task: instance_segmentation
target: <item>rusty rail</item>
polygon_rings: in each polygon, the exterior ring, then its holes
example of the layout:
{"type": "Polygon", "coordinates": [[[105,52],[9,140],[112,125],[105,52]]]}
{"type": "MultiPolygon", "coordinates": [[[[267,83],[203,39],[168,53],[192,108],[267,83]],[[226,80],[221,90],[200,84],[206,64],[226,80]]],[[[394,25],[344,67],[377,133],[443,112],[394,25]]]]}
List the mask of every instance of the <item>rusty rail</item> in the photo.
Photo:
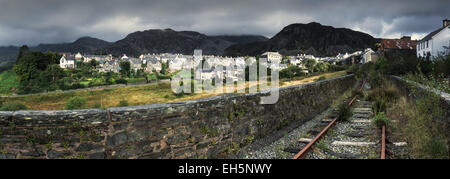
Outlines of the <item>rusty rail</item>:
{"type": "Polygon", "coordinates": [[[386,147],[386,140],[385,129],[385,125],[383,125],[382,128],[382,132],[381,147],[381,159],[385,159],[386,147]]]}
{"type": "Polygon", "coordinates": [[[326,131],[336,122],[337,118],[336,116],[319,134],[311,141],[298,153],[292,158],[295,159],[303,158],[304,156],[307,152],[317,140],[319,140],[326,131]]]}
{"type": "MultiPolygon", "coordinates": [[[[295,155],[292,159],[303,159],[305,155],[314,144],[317,140],[318,140],[325,134],[327,130],[333,126],[336,122],[338,118],[339,117],[335,117],[319,134],[304,147],[303,148],[300,152],[295,155]]],[[[356,95],[349,103],[348,105],[351,106],[356,99],[357,97],[356,95]]],[[[365,80],[364,79],[361,87],[360,90],[362,90],[362,89],[365,84],[365,80]]]]}

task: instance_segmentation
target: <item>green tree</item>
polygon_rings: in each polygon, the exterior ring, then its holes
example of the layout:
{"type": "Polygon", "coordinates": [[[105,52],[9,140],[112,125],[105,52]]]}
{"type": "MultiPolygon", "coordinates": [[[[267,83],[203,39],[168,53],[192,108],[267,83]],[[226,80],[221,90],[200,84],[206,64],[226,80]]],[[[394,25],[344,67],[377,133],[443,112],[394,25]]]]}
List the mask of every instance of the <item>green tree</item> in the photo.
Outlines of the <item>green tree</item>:
{"type": "Polygon", "coordinates": [[[41,72],[40,77],[40,87],[48,90],[53,90],[57,89],[56,84],[57,80],[59,80],[64,77],[64,73],[63,71],[58,64],[51,64],[53,65],[49,65],[45,71],[41,72]]]}
{"type": "Polygon", "coordinates": [[[92,68],[95,69],[96,69],[96,66],[99,65],[99,61],[98,63],[95,59],[92,59],[89,63],[92,68]]]}
{"type": "MultiPolygon", "coordinates": [[[[41,75],[42,72],[46,70],[48,66],[53,64],[57,64],[60,57],[60,55],[50,52],[45,53],[39,52],[30,52],[24,53],[24,50],[22,50],[22,56],[16,63],[13,68],[16,73],[18,77],[19,85],[19,93],[26,93],[37,92],[41,91],[41,86],[48,86],[48,83],[42,84],[40,83],[45,80],[41,79],[47,75],[41,75]]],[[[25,47],[22,49],[26,49],[25,47]]]]}
{"type": "Polygon", "coordinates": [[[168,69],[168,64],[163,62],[161,65],[161,69],[160,73],[164,75],[168,72],[167,71],[166,69],[168,69]]]}
{"type": "Polygon", "coordinates": [[[131,70],[130,63],[129,61],[121,61],[120,64],[120,73],[124,76],[125,76],[129,77],[130,73],[130,68],[131,70]]]}
{"type": "Polygon", "coordinates": [[[323,72],[327,72],[329,67],[329,63],[319,62],[315,65],[314,70],[314,71],[323,72]]]}
{"type": "Polygon", "coordinates": [[[306,66],[311,73],[315,72],[314,71],[314,68],[317,62],[315,61],[317,60],[311,59],[307,59],[303,62],[305,66],[305,68],[306,66]]]}
{"type": "Polygon", "coordinates": [[[292,65],[288,67],[289,68],[284,69],[279,72],[280,78],[287,78],[291,79],[296,76],[301,76],[305,74],[302,71],[302,69],[295,65],[292,65]]]}
{"type": "Polygon", "coordinates": [[[16,65],[18,63],[20,63],[20,59],[27,53],[29,52],[29,49],[27,45],[22,45],[24,46],[20,47],[18,56],[16,61],[16,65]]]}

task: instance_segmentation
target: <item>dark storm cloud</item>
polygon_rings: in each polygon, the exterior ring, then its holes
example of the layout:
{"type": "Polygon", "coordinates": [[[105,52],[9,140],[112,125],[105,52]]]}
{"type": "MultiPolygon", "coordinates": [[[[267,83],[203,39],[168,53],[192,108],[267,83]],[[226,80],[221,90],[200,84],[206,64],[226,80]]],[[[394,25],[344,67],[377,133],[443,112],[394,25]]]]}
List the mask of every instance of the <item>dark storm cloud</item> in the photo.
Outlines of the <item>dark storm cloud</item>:
{"type": "Polygon", "coordinates": [[[75,1],[63,0],[0,0],[0,45],[13,45],[63,42],[72,41],[81,36],[92,36],[110,41],[115,41],[134,31],[158,28],[171,28],[175,30],[192,30],[212,35],[225,34],[259,34],[270,37],[280,31],[283,27],[292,23],[306,23],[314,21],[327,25],[338,27],[345,27],[365,32],[377,37],[396,37],[400,35],[413,35],[413,37],[420,37],[440,26],[443,18],[450,18],[450,0],[430,0],[426,1],[406,0],[372,0],[368,1],[356,0],[260,0],[176,0],[79,0],[75,1]]]}

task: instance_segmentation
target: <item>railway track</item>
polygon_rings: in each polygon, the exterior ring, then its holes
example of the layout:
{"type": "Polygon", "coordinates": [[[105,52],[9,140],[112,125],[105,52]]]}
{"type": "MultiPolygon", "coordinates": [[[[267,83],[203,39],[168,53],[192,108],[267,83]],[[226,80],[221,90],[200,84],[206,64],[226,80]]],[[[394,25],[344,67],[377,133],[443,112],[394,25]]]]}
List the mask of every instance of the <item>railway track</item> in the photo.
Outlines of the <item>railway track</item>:
{"type": "MultiPolygon", "coordinates": [[[[360,139],[370,131],[369,127],[370,123],[371,107],[370,102],[364,101],[359,101],[357,107],[353,111],[352,120],[345,122],[347,124],[341,124],[341,126],[336,126],[339,128],[352,129],[356,128],[359,130],[355,133],[354,130],[352,135],[347,132],[338,132],[337,136],[330,138],[341,139],[348,139],[350,135],[350,137],[354,138],[358,138],[361,140],[351,141],[342,141],[336,140],[332,142],[330,140],[328,145],[339,146],[334,148],[345,152],[336,152],[325,148],[327,155],[338,156],[338,158],[369,158],[369,154],[356,154],[347,151],[355,151],[355,148],[364,147],[369,148],[377,145],[381,145],[380,155],[381,159],[385,159],[386,155],[386,139],[385,126],[382,127],[381,139],[379,143],[375,142],[370,142],[368,138],[360,139]]],[[[296,154],[291,159],[301,159],[305,158],[312,149],[315,144],[319,142],[330,129],[335,126],[337,122],[338,116],[337,116],[332,120],[311,140],[303,138],[298,141],[301,142],[307,142],[306,146],[305,146],[296,154]]],[[[354,96],[347,106],[352,106],[357,100],[357,96],[354,96]]],[[[362,91],[366,83],[364,79],[361,88],[358,90],[362,91]]],[[[307,158],[316,158],[317,156],[312,155],[307,158]]]]}
{"type": "MultiPolygon", "coordinates": [[[[390,143],[389,135],[387,135],[386,127],[382,130],[373,126],[371,122],[372,112],[372,102],[364,100],[364,97],[359,98],[349,95],[349,91],[335,102],[350,106],[349,113],[348,118],[342,120],[338,119],[340,113],[338,107],[332,107],[323,111],[305,123],[283,134],[283,136],[263,146],[247,151],[241,155],[242,158],[253,159],[278,159],[282,158],[287,159],[333,159],[337,158],[350,159],[403,158],[403,156],[394,157],[393,153],[399,154],[403,151],[404,147],[398,147],[398,143],[390,143]]],[[[370,89],[370,85],[364,81],[356,87],[365,94],[370,89]]]]}

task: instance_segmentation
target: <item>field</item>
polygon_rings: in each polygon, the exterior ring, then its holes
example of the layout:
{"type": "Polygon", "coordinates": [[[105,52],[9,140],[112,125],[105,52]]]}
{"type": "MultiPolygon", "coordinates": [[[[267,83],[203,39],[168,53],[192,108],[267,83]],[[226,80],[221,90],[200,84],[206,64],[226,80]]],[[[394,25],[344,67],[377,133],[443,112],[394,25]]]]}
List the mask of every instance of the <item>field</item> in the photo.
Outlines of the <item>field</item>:
{"type": "MultiPolygon", "coordinates": [[[[173,94],[170,83],[164,83],[160,84],[151,84],[142,86],[118,88],[116,89],[109,89],[85,91],[70,92],[38,95],[34,95],[23,97],[18,97],[2,98],[3,103],[19,102],[27,105],[28,109],[39,110],[60,110],[64,109],[65,103],[71,97],[77,96],[85,98],[87,102],[86,107],[89,108],[105,108],[118,106],[120,102],[126,100],[130,106],[150,104],[171,102],[189,100],[219,95],[223,93],[211,93],[189,94],[178,96],[173,94]]],[[[316,81],[320,77],[324,75],[327,79],[345,75],[347,71],[340,71],[338,72],[334,72],[326,73],[309,77],[300,78],[289,81],[282,81],[280,87],[294,85],[316,81]]],[[[250,85],[257,85],[254,83],[250,83],[246,82],[246,89],[250,85]]]]}
{"type": "Polygon", "coordinates": [[[13,70],[8,70],[1,73],[0,74],[0,96],[12,95],[11,89],[16,88],[19,84],[17,80],[16,79],[17,76],[13,70]]]}

